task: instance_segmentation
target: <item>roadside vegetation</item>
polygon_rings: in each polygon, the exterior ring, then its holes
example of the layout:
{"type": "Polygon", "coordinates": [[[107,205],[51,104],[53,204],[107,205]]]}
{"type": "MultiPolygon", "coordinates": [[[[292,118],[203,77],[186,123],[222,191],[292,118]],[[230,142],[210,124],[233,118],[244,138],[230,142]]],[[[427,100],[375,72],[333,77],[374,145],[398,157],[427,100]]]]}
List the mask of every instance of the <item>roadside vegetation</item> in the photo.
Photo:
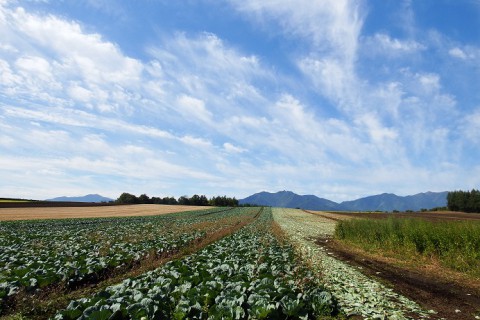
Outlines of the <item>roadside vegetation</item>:
{"type": "Polygon", "coordinates": [[[336,238],[370,252],[381,253],[405,260],[414,260],[419,257],[436,260],[446,267],[472,276],[480,279],[480,221],[449,221],[435,222],[417,219],[390,218],[381,220],[365,219],[355,219],[338,222],[335,232],[336,238]]]}

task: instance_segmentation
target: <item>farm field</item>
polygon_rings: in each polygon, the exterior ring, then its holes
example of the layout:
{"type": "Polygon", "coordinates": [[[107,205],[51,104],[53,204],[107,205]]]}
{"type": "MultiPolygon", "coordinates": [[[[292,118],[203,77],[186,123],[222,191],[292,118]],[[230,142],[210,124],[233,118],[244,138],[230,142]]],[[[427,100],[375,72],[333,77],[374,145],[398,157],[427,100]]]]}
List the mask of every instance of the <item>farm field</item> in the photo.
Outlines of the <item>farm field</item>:
{"type": "Polygon", "coordinates": [[[91,297],[74,301],[65,309],[56,315],[55,319],[75,319],[80,316],[94,317],[93,316],[118,317],[184,319],[281,319],[294,318],[315,319],[322,316],[328,316],[336,313],[336,304],[331,294],[323,288],[307,268],[295,259],[293,248],[275,236],[271,208],[264,208],[256,220],[231,236],[218,241],[200,251],[181,260],[169,263],[158,269],[133,279],[128,279],[91,297]]]}
{"type": "Polygon", "coordinates": [[[162,205],[148,204],[143,204],[139,205],[105,206],[73,207],[27,207],[5,208],[0,208],[0,221],[28,220],[37,219],[58,219],[81,218],[119,217],[146,216],[151,216],[163,214],[188,211],[203,210],[208,209],[208,207],[202,206],[162,205]]]}
{"type": "Polygon", "coordinates": [[[3,222],[0,226],[0,304],[0,309],[14,308],[19,301],[16,297],[24,294],[48,292],[53,287],[59,287],[66,292],[86,284],[95,283],[116,274],[120,274],[150,264],[155,265],[155,261],[169,257],[198,243],[232,231],[251,220],[259,209],[247,209],[211,208],[207,210],[193,211],[154,216],[110,218],[17,221],[3,222]]]}
{"type": "Polygon", "coordinates": [[[343,213],[314,212],[279,208],[209,208],[165,214],[157,212],[159,205],[120,206],[71,208],[78,216],[85,217],[82,213],[93,209],[109,209],[101,213],[112,217],[15,221],[3,221],[0,227],[0,319],[302,319],[479,319],[480,297],[476,291],[465,291],[467,287],[451,287],[419,274],[416,278],[406,269],[333,239],[339,224],[360,220],[343,213]],[[115,209],[130,210],[131,216],[120,217],[115,209]]]}
{"type": "Polygon", "coordinates": [[[96,318],[102,319],[115,318],[125,319],[158,318],[176,319],[193,318],[203,319],[207,317],[216,319],[275,318],[329,316],[338,312],[335,299],[305,265],[296,258],[292,246],[283,240],[281,230],[275,226],[270,208],[211,208],[210,210],[194,211],[147,217],[79,219],[3,222],[1,247],[6,249],[0,257],[2,269],[0,275],[1,282],[2,312],[22,318],[45,318],[53,316],[57,319],[96,318]],[[102,279],[102,277],[125,267],[151,260],[151,256],[165,257],[172,253],[173,257],[133,275],[126,274],[124,281],[112,286],[100,286],[93,290],[72,295],[71,292],[102,279]],[[206,245],[187,250],[204,238],[210,239],[214,234],[221,234],[206,245]],[[72,301],[57,298],[66,294],[72,301]]]}
{"type": "MultiPolygon", "coordinates": [[[[424,220],[433,221],[480,221],[480,214],[472,213],[459,212],[447,211],[437,211],[435,212],[408,212],[390,213],[374,212],[370,213],[364,212],[328,212],[328,216],[334,218],[338,220],[347,220],[351,218],[384,219],[394,216],[398,218],[419,218],[424,220]]],[[[325,212],[317,211],[307,211],[320,215],[325,215],[325,212]]]]}

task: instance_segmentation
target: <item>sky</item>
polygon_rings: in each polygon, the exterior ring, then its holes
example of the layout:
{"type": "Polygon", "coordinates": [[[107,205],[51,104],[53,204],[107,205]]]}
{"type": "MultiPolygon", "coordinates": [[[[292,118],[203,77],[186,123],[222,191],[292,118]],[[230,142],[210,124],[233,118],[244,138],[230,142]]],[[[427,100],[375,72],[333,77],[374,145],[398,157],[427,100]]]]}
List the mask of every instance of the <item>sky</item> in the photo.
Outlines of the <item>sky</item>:
{"type": "Polygon", "coordinates": [[[122,1],[118,0],[30,1],[0,0],[0,196],[39,199],[95,193],[114,198],[125,192],[155,196],[228,195],[240,199],[257,192],[290,190],[300,194],[312,194],[338,202],[386,192],[407,195],[430,191],[469,190],[480,186],[480,0],[262,0],[189,0],[179,1],[157,0],[122,1]]]}

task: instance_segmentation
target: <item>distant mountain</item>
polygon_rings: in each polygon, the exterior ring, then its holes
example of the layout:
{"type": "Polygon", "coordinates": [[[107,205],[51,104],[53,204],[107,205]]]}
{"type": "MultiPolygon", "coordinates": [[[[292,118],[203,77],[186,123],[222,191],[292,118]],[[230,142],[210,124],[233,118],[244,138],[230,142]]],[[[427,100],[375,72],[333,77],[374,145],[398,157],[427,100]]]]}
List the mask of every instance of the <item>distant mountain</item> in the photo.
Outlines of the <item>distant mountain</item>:
{"type": "Polygon", "coordinates": [[[64,197],[66,196],[50,199],[45,200],[47,201],[68,202],[85,202],[96,203],[113,201],[113,199],[101,196],[102,195],[94,194],[89,194],[84,196],[78,197],[64,197]]]}
{"type": "Polygon", "coordinates": [[[351,201],[344,201],[339,206],[339,210],[360,211],[390,211],[397,210],[401,211],[410,210],[418,211],[424,208],[429,209],[436,207],[442,207],[447,205],[447,196],[448,192],[426,192],[408,196],[398,196],[394,194],[385,193],[378,195],[371,196],[351,201]]]}
{"type": "Polygon", "coordinates": [[[252,204],[269,206],[291,208],[300,208],[308,210],[334,210],[337,208],[338,204],[332,201],[312,195],[299,195],[289,191],[282,191],[275,193],[263,192],[257,193],[246,198],[239,200],[239,204],[252,204]]]}
{"type": "Polygon", "coordinates": [[[253,204],[279,207],[294,208],[300,208],[308,210],[322,210],[345,211],[387,211],[400,210],[398,211],[412,210],[417,211],[424,208],[429,209],[436,207],[442,207],[447,205],[446,199],[448,192],[429,192],[408,196],[399,196],[387,193],[366,197],[351,201],[346,201],[338,203],[311,195],[298,195],[289,191],[283,191],[275,193],[261,192],[240,200],[239,203],[244,204],[248,203],[253,204]]]}

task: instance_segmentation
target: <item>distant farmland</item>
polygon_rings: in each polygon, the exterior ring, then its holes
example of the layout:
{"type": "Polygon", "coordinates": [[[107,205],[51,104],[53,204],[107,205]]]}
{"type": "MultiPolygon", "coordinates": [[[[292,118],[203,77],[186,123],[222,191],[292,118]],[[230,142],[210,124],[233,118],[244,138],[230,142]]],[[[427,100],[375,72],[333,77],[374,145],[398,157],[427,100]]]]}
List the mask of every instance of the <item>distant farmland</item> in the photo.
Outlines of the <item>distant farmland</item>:
{"type": "Polygon", "coordinates": [[[208,207],[173,205],[160,205],[145,204],[141,205],[104,206],[72,207],[34,207],[0,208],[0,221],[31,220],[46,219],[90,218],[113,217],[151,216],[178,212],[209,209],[208,207]]]}

